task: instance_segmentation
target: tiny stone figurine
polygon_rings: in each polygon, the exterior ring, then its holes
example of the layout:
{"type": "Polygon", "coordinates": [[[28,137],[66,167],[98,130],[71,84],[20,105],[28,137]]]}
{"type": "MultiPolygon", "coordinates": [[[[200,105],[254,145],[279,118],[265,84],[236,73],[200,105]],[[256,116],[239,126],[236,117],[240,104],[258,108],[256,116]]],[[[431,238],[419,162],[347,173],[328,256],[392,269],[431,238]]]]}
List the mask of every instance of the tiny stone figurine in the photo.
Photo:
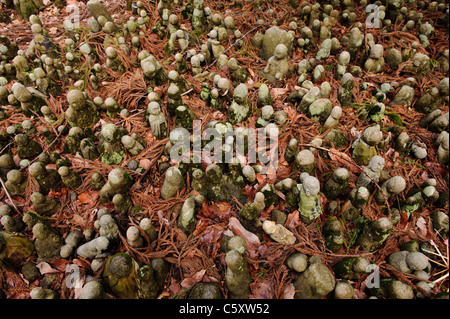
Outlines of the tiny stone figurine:
{"type": "Polygon", "coordinates": [[[58,173],[60,176],[62,181],[66,186],[67,187],[73,190],[77,189],[82,184],[82,180],[79,174],[73,170],[66,166],[62,166],[58,169],[58,173]]]}
{"type": "Polygon", "coordinates": [[[348,202],[345,204],[346,208],[342,214],[346,221],[351,221],[355,220],[359,215],[360,217],[362,207],[367,204],[370,198],[370,193],[368,189],[362,186],[361,187],[355,188],[350,192],[348,202]]]}
{"type": "Polygon", "coordinates": [[[34,242],[36,250],[38,257],[38,261],[51,261],[60,258],[60,250],[63,243],[61,238],[54,230],[49,228],[42,223],[38,223],[33,226],[32,232],[35,238],[34,242]]]}
{"type": "Polygon", "coordinates": [[[309,265],[306,270],[299,275],[298,276],[293,283],[296,292],[294,296],[295,299],[321,299],[329,293],[335,288],[336,281],[333,272],[325,265],[321,259],[316,256],[312,256],[309,260],[309,265]]]}
{"type": "Polygon", "coordinates": [[[350,176],[350,172],[345,168],[337,168],[333,173],[330,178],[326,181],[323,188],[323,192],[328,200],[334,200],[338,198],[348,187],[350,176]]]}
{"type": "Polygon", "coordinates": [[[181,93],[177,85],[173,84],[169,86],[167,93],[167,103],[166,105],[168,113],[172,116],[175,115],[175,111],[178,106],[183,105],[181,94],[181,93]]]}
{"type": "Polygon", "coordinates": [[[100,236],[78,247],[76,252],[78,256],[86,258],[92,258],[100,254],[105,251],[108,247],[109,245],[109,241],[107,237],[103,236],[100,236]]]}
{"type": "Polygon", "coordinates": [[[381,184],[380,189],[381,187],[381,192],[379,189],[375,194],[375,199],[379,204],[384,203],[385,199],[385,196],[388,200],[391,196],[401,193],[406,187],[406,183],[405,179],[401,176],[394,176],[389,179],[381,184]]]}
{"type": "Polygon", "coordinates": [[[22,159],[31,159],[39,155],[42,151],[42,149],[39,143],[29,138],[27,135],[23,134],[19,134],[14,137],[14,138],[16,145],[16,146],[15,150],[17,155],[22,159]]]}
{"type": "Polygon", "coordinates": [[[312,153],[309,149],[305,149],[298,152],[295,156],[295,168],[299,170],[297,171],[304,172],[310,174],[313,172],[315,165],[315,158],[313,152],[312,153]]]}
{"type": "Polygon", "coordinates": [[[340,85],[338,91],[338,99],[341,104],[342,107],[349,107],[353,101],[353,96],[354,78],[352,74],[350,73],[344,73],[342,77],[340,83],[340,85]]]}
{"type": "Polygon", "coordinates": [[[85,284],[84,285],[82,289],[80,294],[79,299],[83,300],[88,299],[108,299],[108,297],[106,294],[102,285],[99,281],[90,281],[85,284]]]}
{"type": "Polygon", "coordinates": [[[91,176],[91,188],[94,190],[100,190],[105,184],[105,182],[102,176],[99,172],[94,172],[91,176]]]}
{"type": "Polygon", "coordinates": [[[36,162],[31,164],[29,168],[29,174],[38,182],[39,186],[39,191],[44,195],[48,194],[51,190],[56,188],[60,179],[59,175],[56,170],[52,169],[47,169],[42,162],[36,162]]]}
{"type": "Polygon", "coordinates": [[[178,222],[177,224],[179,229],[180,229],[188,236],[195,230],[197,219],[195,216],[195,201],[193,196],[191,196],[185,201],[181,209],[180,213],[178,217],[178,222]]]}
{"type": "Polygon", "coordinates": [[[336,254],[340,250],[342,246],[345,242],[343,227],[340,221],[334,217],[331,217],[324,226],[323,231],[327,248],[336,254]]]}
{"type": "Polygon", "coordinates": [[[49,216],[54,214],[59,210],[60,206],[60,204],[54,199],[53,198],[44,196],[42,193],[36,192],[32,194],[31,193],[30,200],[33,204],[33,208],[38,214],[49,216]]]}
{"type": "Polygon", "coordinates": [[[377,155],[377,148],[383,147],[385,145],[391,140],[391,135],[390,131],[384,142],[383,140],[382,142],[383,134],[378,123],[377,125],[371,126],[365,129],[361,137],[356,140],[353,144],[353,153],[352,155],[356,162],[361,165],[367,165],[369,161],[373,156],[377,155]]]}
{"type": "Polygon", "coordinates": [[[264,231],[265,232],[275,241],[282,244],[287,245],[291,245],[295,243],[296,242],[296,238],[294,234],[287,229],[282,225],[280,224],[276,224],[276,222],[268,220],[266,220],[265,222],[264,220],[262,227],[264,231]]]}
{"type": "Polygon", "coordinates": [[[117,167],[108,173],[108,179],[104,186],[100,189],[99,198],[101,203],[105,203],[111,201],[113,196],[117,194],[126,194],[131,186],[133,182],[133,178],[127,173],[125,169],[121,167],[117,167]]]}
{"type": "Polygon", "coordinates": [[[258,208],[258,206],[254,203],[246,203],[241,209],[238,214],[238,219],[243,226],[248,230],[254,233],[262,240],[262,236],[261,232],[262,228],[262,223],[259,218],[261,213],[258,208]]]}
{"type": "Polygon", "coordinates": [[[7,179],[5,182],[5,186],[11,196],[24,196],[26,187],[27,185],[27,181],[20,171],[20,170],[13,169],[8,172],[6,177],[7,179]]]}
{"type": "Polygon", "coordinates": [[[379,247],[386,240],[390,233],[393,227],[392,221],[386,217],[382,217],[374,221],[368,221],[365,225],[362,233],[358,238],[356,244],[359,245],[361,250],[366,251],[372,251],[379,247]]]}
{"type": "Polygon", "coordinates": [[[246,85],[241,83],[235,89],[233,95],[233,100],[231,104],[228,109],[228,119],[231,124],[241,123],[246,120],[249,116],[251,112],[251,102],[248,96],[248,89],[246,85]]]}
{"type": "Polygon", "coordinates": [[[263,107],[267,105],[272,105],[273,101],[273,99],[270,93],[269,87],[265,84],[264,83],[258,88],[257,103],[257,107],[259,108],[263,107]]]}
{"type": "Polygon", "coordinates": [[[122,214],[126,214],[128,211],[133,205],[132,201],[131,200],[128,196],[124,196],[124,195],[119,193],[113,196],[112,201],[114,205],[114,210],[118,213],[122,214]]]}
{"type": "Polygon", "coordinates": [[[118,128],[115,124],[111,123],[104,123],[102,127],[100,135],[100,141],[99,145],[101,160],[103,163],[111,165],[117,165],[121,163],[125,155],[124,147],[121,141],[122,136],[128,132],[123,128],[118,128]]]}
{"type": "Polygon", "coordinates": [[[98,121],[99,114],[95,105],[93,102],[86,98],[85,93],[77,89],[73,89],[67,93],[67,100],[69,104],[69,108],[66,110],[65,114],[67,121],[71,127],[77,126],[83,128],[91,126],[98,121]]]}
{"type": "Polygon", "coordinates": [[[21,232],[26,226],[26,224],[19,218],[15,218],[8,215],[5,215],[1,217],[0,222],[5,229],[7,231],[12,233],[17,232],[21,232]]]}
{"type": "Polygon", "coordinates": [[[81,241],[82,239],[82,235],[81,231],[75,230],[71,231],[70,231],[66,238],[64,240],[64,244],[61,248],[60,250],[60,254],[61,258],[67,258],[71,256],[74,252],[78,245],[81,241]]]}
{"type": "Polygon", "coordinates": [[[364,69],[368,72],[374,73],[378,73],[383,72],[384,68],[384,59],[383,55],[384,53],[384,49],[382,45],[380,44],[376,44],[371,47],[370,55],[368,59],[366,61],[364,65],[364,69]]]}
{"type": "Polygon", "coordinates": [[[68,134],[64,142],[64,152],[67,153],[74,154],[74,155],[78,152],[80,152],[80,143],[81,141],[85,136],[83,129],[79,127],[75,126],[70,129],[68,134]]]}
{"type": "Polygon", "coordinates": [[[165,177],[163,185],[161,189],[161,196],[163,199],[167,199],[172,197],[175,196],[178,191],[182,189],[185,185],[184,179],[180,171],[177,167],[173,166],[169,168],[168,168],[165,174],[165,177]]]}
{"type": "Polygon", "coordinates": [[[153,135],[158,139],[163,139],[168,136],[167,135],[167,131],[168,127],[167,121],[164,115],[161,110],[160,106],[158,102],[153,101],[148,104],[148,106],[147,110],[149,114],[148,119],[153,135]]]}
{"type": "Polygon", "coordinates": [[[80,145],[80,151],[83,158],[90,160],[94,160],[98,158],[100,154],[94,142],[91,138],[86,138],[82,139],[79,145],[80,145]]]}
{"type": "Polygon", "coordinates": [[[261,75],[267,79],[271,83],[283,79],[287,74],[289,70],[288,59],[288,47],[284,44],[278,44],[275,49],[274,55],[267,60],[267,64],[263,71],[261,75]]]}
{"type": "Polygon", "coordinates": [[[130,135],[124,135],[121,140],[122,144],[126,147],[128,151],[131,155],[135,156],[141,153],[145,148],[146,144],[144,140],[139,136],[134,133],[130,135]]]}
{"type": "Polygon", "coordinates": [[[127,230],[126,234],[126,238],[129,245],[134,248],[139,248],[144,246],[144,240],[142,236],[140,234],[139,228],[135,226],[130,226],[127,230]]]}
{"type": "Polygon", "coordinates": [[[363,170],[358,179],[356,183],[356,187],[364,187],[369,190],[373,190],[373,183],[379,183],[380,176],[385,164],[385,160],[379,155],[375,155],[370,159],[368,164],[363,170]]]}
{"type": "Polygon", "coordinates": [[[320,190],[320,182],[314,177],[309,175],[303,179],[301,184],[299,187],[300,191],[298,209],[300,213],[302,220],[307,224],[309,224],[319,217],[323,211],[321,203],[318,194],[320,190]]]}
{"type": "Polygon", "coordinates": [[[342,116],[342,108],[339,106],[334,106],[329,116],[326,120],[322,127],[322,132],[324,132],[331,128],[334,128],[338,126],[340,117],[342,116]]]}
{"type": "Polygon", "coordinates": [[[348,280],[357,281],[363,275],[367,274],[367,268],[370,264],[370,261],[364,257],[346,257],[335,265],[334,270],[336,277],[348,280]]]}
{"type": "Polygon", "coordinates": [[[225,257],[225,260],[227,267],[225,279],[225,282],[229,292],[229,297],[232,299],[248,299],[250,290],[249,285],[252,281],[247,261],[245,259],[238,251],[233,249],[233,250],[228,251],[225,257]]]}

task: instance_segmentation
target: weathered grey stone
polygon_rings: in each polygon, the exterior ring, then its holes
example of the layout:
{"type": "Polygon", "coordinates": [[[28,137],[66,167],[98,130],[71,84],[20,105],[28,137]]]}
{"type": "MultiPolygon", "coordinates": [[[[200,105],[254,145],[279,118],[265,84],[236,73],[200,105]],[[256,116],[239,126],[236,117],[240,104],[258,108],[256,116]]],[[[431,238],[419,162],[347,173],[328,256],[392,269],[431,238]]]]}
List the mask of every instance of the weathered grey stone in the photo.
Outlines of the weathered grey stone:
{"type": "Polygon", "coordinates": [[[318,261],[309,265],[309,266],[305,271],[300,274],[294,282],[294,286],[296,290],[294,298],[299,299],[319,299],[325,296],[332,291],[335,287],[336,281],[333,273],[329,270],[327,266],[320,261],[318,261]]]}
{"type": "Polygon", "coordinates": [[[276,26],[273,26],[266,31],[262,39],[261,49],[259,53],[260,57],[267,60],[275,54],[275,50],[278,44],[285,44],[288,50],[288,55],[290,55],[292,48],[293,42],[293,38],[287,31],[283,30],[276,26]]]}

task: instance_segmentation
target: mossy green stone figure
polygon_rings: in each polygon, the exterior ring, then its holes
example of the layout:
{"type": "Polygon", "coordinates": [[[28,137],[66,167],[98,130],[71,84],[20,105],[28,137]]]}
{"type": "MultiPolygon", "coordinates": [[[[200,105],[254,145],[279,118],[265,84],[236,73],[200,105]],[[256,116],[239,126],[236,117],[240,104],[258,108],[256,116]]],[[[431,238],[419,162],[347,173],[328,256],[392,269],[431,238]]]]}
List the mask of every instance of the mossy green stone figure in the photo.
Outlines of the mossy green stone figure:
{"type": "Polygon", "coordinates": [[[113,196],[117,194],[126,194],[133,183],[133,178],[129,175],[125,169],[121,167],[118,167],[109,172],[107,181],[100,190],[99,197],[101,203],[106,203],[112,200],[113,196]]]}
{"type": "Polygon", "coordinates": [[[231,104],[228,109],[228,119],[231,124],[235,124],[244,122],[251,114],[251,102],[248,96],[248,89],[246,85],[241,83],[235,89],[233,95],[233,100],[231,104]]]}
{"type": "Polygon", "coordinates": [[[73,127],[77,126],[81,128],[91,127],[95,123],[99,120],[99,116],[97,108],[93,102],[86,98],[85,93],[78,89],[74,89],[69,91],[67,95],[67,100],[69,104],[69,108],[65,111],[65,117],[70,126],[73,127]]]}
{"type": "Polygon", "coordinates": [[[52,169],[47,169],[42,162],[34,162],[29,168],[29,172],[32,177],[38,182],[39,186],[39,190],[43,195],[49,194],[50,190],[55,189],[61,179],[59,175],[56,170],[52,169]]]}
{"type": "Polygon", "coordinates": [[[225,261],[227,265],[225,280],[229,293],[229,297],[232,299],[248,299],[250,291],[249,285],[252,280],[249,270],[248,264],[246,260],[238,251],[233,249],[226,254],[225,261]]]}
{"type": "Polygon", "coordinates": [[[37,156],[42,152],[42,148],[39,143],[31,139],[26,135],[22,134],[19,134],[15,136],[15,142],[16,146],[15,150],[17,155],[22,159],[32,159],[37,156]]]}
{"type": "Polygon", "coordinates": [[[123,253],[118,253],[107,260],[103,273],[103,280],[112,293],[117,297],[123,299],[138,299],[138,282],[137,278],[139,267],[137,263],[130,255],[123,253]]]}
{"type": "Polygon", "coordinates": [[[320,190],[320,184],[316,177],[311,176],[307,176],[299,187],[300,191],[298,209],[300,213],[302,220],[307,224],[309,224],[319,217],[323,213],[323,209],[318,194],[320,190]]]}
{"type": "Polygon", "coordinates": [[[125,156],[125,151],[121,139],[128,132],[123,128],[119,128],[114,124],[110,123],[106,123],[102,125],[102,129],[100,135],[100,141],[99,145],[101,160],[104,163],[110,165],[119,165],[122,161],[125,156]]]}

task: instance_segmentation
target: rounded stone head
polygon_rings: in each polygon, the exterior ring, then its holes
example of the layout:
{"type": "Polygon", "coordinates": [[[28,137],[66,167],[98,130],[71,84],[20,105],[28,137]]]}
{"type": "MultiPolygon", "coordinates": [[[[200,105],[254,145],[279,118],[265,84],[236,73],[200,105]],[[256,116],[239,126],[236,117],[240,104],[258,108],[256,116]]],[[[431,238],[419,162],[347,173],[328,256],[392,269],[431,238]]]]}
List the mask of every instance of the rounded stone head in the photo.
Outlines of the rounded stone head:
{"type": "Polygon", "coordinates": [[[179,96],[179,90],[178,86],[175,85],[175,84],[171,84],[173,85],[170,85],[167,92],[168,96],[172,98],[177,97],[178,94],[179,96]]]}
{"type": "Polygon", "coordinates": [[[319,193],[320,189],[320,183],[318,179],[316,177],[312,176],[309,176],[305,178],[302,183],[303,187],[304,192],[305,190],[306,195],[311,196],[316,195],[319,193]]]}
{"type": "Polygon", "coordinates": [[[16,135],[14,139],[17,144],[17,145],[22,146],[27,145],[29,141],[29,139],[26,135],[22,134],[17,134],[19,135],[16,135]]]}
{"type": "Polygon", "coordinates": [[[30,196],[30,200],[33,204],[37,204],[44,203],[45,199],[45,197],[42,193],[36,192],[35,192],[30,196]]]}
{"type": "Polygon", "coordinates": [[[118,278],[123,278],[128,276],[132,270],[132,262],[131,257],[125,254],[120,253],[112,257],[111,258],[109,265],[109,270],[111,274],[118,278]]]}
{"type": "Polygon", "coordinates": [[[36,163],[31,164],[29,168],[29,172],[31,176],[35,177],[40,175],[45,174],[46,170],[44,165],[43,164],[39,162],[34,162],[36,163]]]}
{"type": "Polygon", "coordinates": [[[401,176],[395,176],[391,178],[386,182],[386,188],[389,193],[394,194],[398,194],[403,191],[406,187],[406,183],[405,179],[401,176]]]}
{"type": "Polygon", "coordinates": [[[368,166],[373,172],[382,172],[380,171],[384,168],[385,162],[384,158],[378,155],[374,155],[369,161],[368,166]]]}
{"type": "Polygon", "coordinates": [[[128,180],[125,175],[127,174],[126,171],[121,167],[120,167],[113,169],[108,175],[108,182],[113,186],[115,186],[122,185],[128,181],[128,180]]]}
{"type": "Polygon", "coordinates": [[[70,91],[69,91],[67,95],[67,100],[70,106],[75,108],[78,109],[82,108],[85,104],[86,102],[85,97],[82,91],[77,89],[75,89],[70,91]]]}
{"type": "Polygon", "coordinates": [[[148,104],[148,108],[147,109],[150,114],[155,115],[159,115],[157,114],[161,113],[161,109],[159,103],[154,101],[148,104]]]}
{"type": "Polygon", "coordinates": [[[274,56],[278,59],[283,59],[287,57],[288,53],[288,49],[286,45],[282,44],[278,44],[275,49],[274,56]]]}
{"type": "Polygon", "coordinates": [[[102,138],[109,142],[113,141],[114,139],[114,133],[116,132],[117,128],[117,127],[115,124],[111,123],[104,123],[101,130],[101,134],[102,138]]]}
{"type": "Polygon", "coordinates": [[[23,176],[22,174],[19,170],[13,169],[7,173],[7,180],[12,182],[16,184],[20,183],[22,180],[23,176]]]}
{"type": "Polygon", "coordinates": [[[130,148],[134,146],[135,145],[135,141],[132,137],[128,135],[124,135],[121,140],[122,143],[125,147],[130,148]]]}
{"type": "Polygon", "coordinates": [[[58,170],[58,174],[63,177],[69,175],[70,171],[68,167],[66,166],[61,166],[58,170]]]}

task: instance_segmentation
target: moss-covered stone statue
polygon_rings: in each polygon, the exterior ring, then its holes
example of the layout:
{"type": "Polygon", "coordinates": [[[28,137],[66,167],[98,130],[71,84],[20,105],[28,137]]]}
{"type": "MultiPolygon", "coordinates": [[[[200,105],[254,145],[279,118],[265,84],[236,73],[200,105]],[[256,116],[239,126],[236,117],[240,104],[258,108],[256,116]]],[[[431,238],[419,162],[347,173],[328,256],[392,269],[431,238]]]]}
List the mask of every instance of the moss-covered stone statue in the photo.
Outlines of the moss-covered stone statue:
{"type": "Polygon", "coordinates": [[[42,223],[38,223],[33,226],[33,234],[35,238],[34,245],[35,243],[36,250],[38,257],[38,261],[51,261],[60,258],[60,250],[63,242],[60,236],[52,229],[42,223]]]}
{"type": "Polygon", "coordinates": [[[81,91],[77,89],[73,89],[67,93],[67,99],[69,106],[65,113],[65,117],[67,121],[71,127],[77,126],[83,128],[90,127],[99,120],[99,116],[97,108],[93,102],[81,91]]]}
{"type": "Polygon", "coordinates": [[[107,181],[101,189],[99,195],[99,199],[101,203],[105,203],[111,201],[114,195],[119,194],[126,194],[133,183],[133,178],[129,175],[125,169],[121,167],[118,167],[109,172],[107,181]]]}
{"type": "Polygon", "coordinates": [[[29,168],[29,174],[38,182],[39,186],[39,190],[42,194],[46,195],[47,194],[58,186],[60,179],[60,177],[56,170],[52,169],[47,169],[42,162],[36,162],[31,164],[29,168]]]}
{"type": "Polygon", "coordinates": [[[101,160],[103,163],[111,165],[116,165],[120,164],[125,156],[124,146],[121,141],[122,137],[127,134],[126,129],[119,127],[112,123],[106,123],[102,125],[99,145],[101,160]]]}
{"type": "Polygon", "coordinates": [[[195,230],[197,219],[195,215],[195,201],[193,196],[192,196],[187,199],[186,200],[182,206],[180,213],[179,213],[177,226],[187,235],[189,235],[195,230]]]}
{"type": "Polygon", "coordinates": [[[326,296],[329,293],[335,288],[336,281],[333,272],[325,265],[321,259],[315,256],[311,256],[309,261],[309,265],[307,269],[298,276],[294,282],[294,286],[296,290],[294,297],[296,299],[319,299],[326,296]]]}
{"type": "Polygon", "coordinates": [[[381,246],[390,234],[393,228],[393,223],[388,217],[382,217],[374,221],[367,221],[364,226],[363,231],[357,240],[356,245],[359,245],[361,250],[366,251],[372,251],[376,249],[381,246]]]}
{"type": "Polygon", "coordinates": [[[324,183],[323,192],[326,197],[330,200],[334,200],[338,198],[348,187],[350,176],[350,172],[345,168],[340,167],[336,169],[328,180],[324,183]]]}
{"type": "Polygon", "coordinates": [[[310,224],[322,214],[323,210],[319,196],[320,186],[320,182],[315,177],[311,176],[306,176],[302,181],[299,187],[300,191],[299,198],[298,209],[300,213],[301,218],[305,223],[310,224]]]}
{"type": "Polygon", "coordinates": [[[161,196],[163,199],[167,199],[172,197],[176,195],[176,193],[182,189],[185,185],[184,177],[182,176],[181,172],[178,167],[173,166],[169,168],[168,168],[165,174],[165,177],[163,185],[161,189],[161,196]]]}
{"type": "Polygon", "coordinates": [[[228,119],[231,124],[241,123],[247,119],[250,115],[251,111],[251,102],[248,96],[248,89],[245,84],[241,83],[235,89],[233,95],[233,100],[231,104],[228,109],[228,119]]]}
{"type": "Polygon", "coordinates": [[[380,127],[377,123],[376,125],[368,127],[365,129],[361,137],[356,140],[353,144],[353,151],[352,156],[357,163],[361,165],[368,165],[369,161],[373,156],[377,155],[377,148],[381,148],[388,144],[391,138],[390,131],[387,136],[383,141],[383,133],[380,128],[380,127]]]}
{"type": "Polygon", "coordinates": [[[152,265],[145,265],[141,266],[129,255],[125,253],[118,253],[107,259],[103,273],[103,280],[105,283],[107,288],[117,297],[123,299],[153,299],[157,297],[161,283],[159,278],[162,274],[158,265],[159,264],[152,261],[152,265]]]}
{"type": "Polygon", "coordinates": [[[50,216],[56,213],[59,209],[61,207],[59,202],[58,202],[54,199],[50,197],[46,196],[39,192],[34,192],[30,197],[30,201],[31,201],[33,205],[33,209],[38,213],[42,215],[50,216]]]}
{"type": "Polygon", "coordinates": [[[32,159],[37,156],[42,152],[42,148],[39,143],[35,141],[26,135],[24,134],[17,134],[14,139],[16,146],[15,150],[17,155],[22,159],[32,159]]]}
{"type": "Polygon", "coordinates": [[[227,267],[225,278],[225,282],[228,289],[229,298],[234,299],[248,299],[250,291],[249,285],[252,281],[250,273],[248,264],[245,258],[238,251],[233,249],[228,252],[225,257],[225,260],[227,267]]]}

